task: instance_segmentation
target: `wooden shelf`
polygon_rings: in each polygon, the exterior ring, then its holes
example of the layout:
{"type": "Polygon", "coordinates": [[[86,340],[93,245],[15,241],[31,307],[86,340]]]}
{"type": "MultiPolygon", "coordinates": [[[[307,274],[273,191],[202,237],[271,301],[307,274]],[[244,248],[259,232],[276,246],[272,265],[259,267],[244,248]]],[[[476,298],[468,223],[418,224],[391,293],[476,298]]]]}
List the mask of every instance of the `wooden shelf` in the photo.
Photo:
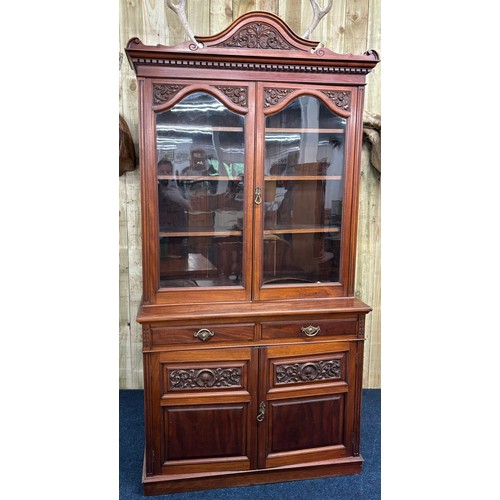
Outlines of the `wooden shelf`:
{"type": "Polygon", "coordinates": [[[342,180],[342,176],[317,175],[317,176],[311,175],[313,176],[293,175],[286,175],[278,176],[275,175],[271,176],[265,176],[265,181],[279,181],[294,180],[307,181],[312,180],[310,181],[323,180],[342,180]]]}
{"type": "Polygon", "coordinates": [[[319,233],[340,232],[340,226],[329,227],[321,226],[323,227],[313,226],[295,226],[292,228],[286,228],[264,229],[264,235],[290,234],[300,234],[319,233]]]}
{"type": "Polygon", "coordinates": [[[195,237],[204,236],[215,237],[238,236],[242,236],[243,232],[234,230],[217,230],[203,229],[198,230],[187,230],[183,231],[179,230],[171,231],[159,231],[159,237],[195,237]]]}
{"type": "Polygon", "coordinates": [[[243,127],[222,127],[218,126],[208,127],[198,126],[194,127],[190,126],[175,125],[169,126],[165,125],[161,125],[157,127],[158,131],[166,130],[171,131],[175,131],[206,132],[242,132],[244,131],[243,127]]]}
{"type": "Polygon", "coordinates": [[[156,176],[160,180],[166,180],[189,181],[195,182],[200,181],[217,181],[221,180],[228,181],[239,181],[243,180],[243,176],[237,176],[233,177],[227,176],[219,176],[215,175],[211,176],[210,175],[202,176],[198,176],[180,175],[176,176],[172,175],[166,175],[160,174],[156,176]]]}
{"type": "Polygon", "coordinates": [[[300,128],[265,128],[266,135],[268,133],[279,133],[283,135],[287,133],[334,133],[341,134],[346,133],[344,129],[319,128],[306,128],[308,129],[300,128]]]}

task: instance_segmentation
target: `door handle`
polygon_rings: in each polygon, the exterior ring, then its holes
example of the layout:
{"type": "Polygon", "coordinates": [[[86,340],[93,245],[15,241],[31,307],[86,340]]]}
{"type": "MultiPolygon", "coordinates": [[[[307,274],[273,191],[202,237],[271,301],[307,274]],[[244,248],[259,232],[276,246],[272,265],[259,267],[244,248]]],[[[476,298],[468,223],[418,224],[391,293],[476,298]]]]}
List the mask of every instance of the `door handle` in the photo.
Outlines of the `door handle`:
{"type": "Polygon", "coordinates": [[[254,201],[256,205],[260,205],[262,203],[262,199],[261,188],[257,187],[255,189],[255,196],[254,201]]]}
{"type": "Polygon", "coordinates": [[[258,422],[262,422],[264,420],[266,407],[264,402],[262,401],[259,406],[259,412],[257,416],[257,420],[258,422]]]}

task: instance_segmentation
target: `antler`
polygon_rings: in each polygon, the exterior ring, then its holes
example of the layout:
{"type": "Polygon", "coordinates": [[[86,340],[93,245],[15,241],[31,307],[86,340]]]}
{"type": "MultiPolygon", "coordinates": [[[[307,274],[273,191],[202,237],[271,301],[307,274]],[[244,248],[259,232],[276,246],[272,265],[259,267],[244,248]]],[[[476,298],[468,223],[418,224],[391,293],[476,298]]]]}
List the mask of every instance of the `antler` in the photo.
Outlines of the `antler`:
{"type": "Polygon", "coordinates": [[[302,37],[303,38],[308,40],[312,32],[316,27],[321,19],[331,10],[333,4],[333,0],[329,0],[328,4],[323,10],[319,6],[317,0],[311,0],[314,15],[312,20],[308,28],[302,37]]]}
{"type": "Polygon", "coordinates": [[[179,0],[179,4],[174,4],[173,0],[165,0],[168,7],[176,13],[178,17],[180,22],[184,28],[188,36],[198,48],[202,48],[203,44],[199,43],[195,38],[194,34],[188,23],[186,14],[185,9],[186,4],[186,0],[179,0]]]}

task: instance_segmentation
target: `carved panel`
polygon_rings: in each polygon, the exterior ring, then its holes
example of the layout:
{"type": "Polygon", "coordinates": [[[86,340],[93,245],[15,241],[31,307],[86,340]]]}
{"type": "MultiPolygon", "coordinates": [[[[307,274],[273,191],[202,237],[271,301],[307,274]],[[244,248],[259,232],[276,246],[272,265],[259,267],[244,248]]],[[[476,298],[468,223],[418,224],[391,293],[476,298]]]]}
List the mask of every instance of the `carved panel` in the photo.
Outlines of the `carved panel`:
{"type": "Polygon", "coordinates": [[[365,325],[365,315],[360,315],[359,318],[359,329],[358,336],[360,337],[364,337],[365,325]]]}
{"type": "Polygon", "coordinates": [[[286,384],[308,382],[320,380],[327,380],[341,378],[341,359],[330,360],[310,362],[289,364],[285,364],[277,366],[275,374],[275,384],[286,384]]]}
{"type": "Polygon", "coordinates": [[[219,47],[230,47],[252,49],[292,50],[294,48],[275,28],[268,24],[263,22],[257,22],[246,26],[237,31],[231,38],[214,46],[219,47]]]}
{"type": "Polygon", "coordinates": [[[347,111],[349,109],[351,101],[351,92],[341,91],[323,91],[324,94],[338,107],[347,111]]]}
{"type": "Polygon", "coordinates": [[[170,387],[172,390],[187,389],[194,389],[215,388],[241,386],[242,382],[242,369],[239,367],[226,367],[222,368],[183,369],[169,370],[170,387]]]}
{"type": "Polygon", "coordinates": [[[247,97],[248,91],[247,87],[229,86],[217,86],[216,88],[222,92],[234,103],[238,105],[243,107],[247,107],[247,97]]]}
{"type": "Polygon", "coordinates": [[[151,336],[152,331],[150,326],[151,325],[148,324],[144,325],[142,330],[143,336],[143,349],[147,350],[151,348],[152,334],[151,336]]]}
{"type": "Polygon", "coordinates": [[[283,88],[264,88],[264,99],[265,97],[264,107],[268,107],[273,106],[279,103],[291,93],[297,89],[283,88]]]}
{"type": "Polygon", "coordinates": [[[163,84],[153,84],[153,104],[158,105],[162,104],[168,101],[176,94],[185,87],[185,85],[163,84]]]}

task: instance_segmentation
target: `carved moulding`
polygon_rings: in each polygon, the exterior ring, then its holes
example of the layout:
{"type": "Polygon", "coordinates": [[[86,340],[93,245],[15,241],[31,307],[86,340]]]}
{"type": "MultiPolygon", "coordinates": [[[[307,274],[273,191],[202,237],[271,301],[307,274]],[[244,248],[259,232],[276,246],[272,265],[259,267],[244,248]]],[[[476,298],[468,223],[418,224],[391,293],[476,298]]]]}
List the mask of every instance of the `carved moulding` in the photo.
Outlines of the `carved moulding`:
{"type": "MultiPolygon", "coordinates": [[[[163,84],[157,83],[153,85],[153,105],[160,105],[165,103],[172,99],[175,95],[188,85],[174,84],[163,84]]],[[[240,86],[229,86],[215,86],[214,88],[221,92],[235,104],[241,107],[246,108],[248,104],[247,98],[248,94],[248,88],[240,86]]]]}
{"type": "Polygon", "coordinates": [[[170,387],[172,390],[187,389],[194,389],[217,388],[224,387],[241,386],[242,382],[242,369],[239,367],[229,367],[227,368],[213,368],[191,369],[183,369],[169,370],[170,387]]]}
{"type": "Polygon", "coordinates": [[[351,92],[347,91],[338,91],[324,90],[323,93],[338,107],[347,111],[349,110],[351,101],[351,92]]]}
{"type": "Polygon", "coordinates": [[[317,380],[327,380],[339,378],[341,377],[341,359],[335,359],[333,360],[329,360],[313,362],[286,364],[281,365],[276,368],[275,377],[275,384],[289,384],[294,383],[309,382],[317,380]]]}
{"type": "Polygon", "coordinates": [[[273,106],[277,104],[287,97],[291,93],[297,89],[289,88],[264,88],[264,107],[269,107],[273,106]]]}
{"type": "MultiPolygon", "coordinates": [[[[276,105],[297,89],[289,88],[264,88],[264,107],[267,108],[276,105]]],[[[330,101],[337,107],[346,111],[349,111],[351,102],[351,91],[339,91],[325,90],[321,92],[327,96],[330,101]]]]}
{"type": "Polygon", "coordinates": [[[147,325],[143,325],[142,331],[143,349],[147,350],[151,348],[152,338],[152,330],[150,326],[151,325],[145,324],[147,325]]]}
{"type": "Polygon", "coordinates": [[[244,26],[240,29],[232,36],[228,39],[218,44],[214,45],[214,47],[257,49],[291,50],[296,49],[272,26],[263,22],[258,22],[244,26]]]}
{"type": "Polygon", "coordinates": [[[153,104],[158,105],[162,104],[168,101],[173,97],[181,90],[185,87],[185,85],[171,84],[153,84],[153,104]]]}
{"type": "Polygon", "coordinates": [[[233,103],[239,106],[243,107],[247,107],[247,97],[248,93],[247,91],[247,87],[229,86],[217,86],[216,88],[226,95],[233,103]]]}

